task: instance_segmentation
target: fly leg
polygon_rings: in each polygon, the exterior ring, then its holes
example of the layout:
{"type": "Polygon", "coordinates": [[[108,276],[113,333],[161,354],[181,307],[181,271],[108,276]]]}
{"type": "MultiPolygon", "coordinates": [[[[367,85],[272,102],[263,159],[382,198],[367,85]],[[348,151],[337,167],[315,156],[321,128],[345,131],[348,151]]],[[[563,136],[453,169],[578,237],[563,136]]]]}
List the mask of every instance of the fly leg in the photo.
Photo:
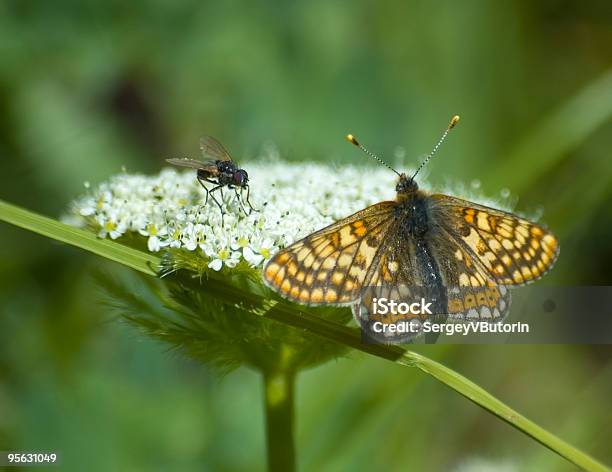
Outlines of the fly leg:
{"type": "Polygon", "coordinates": [[[245,215],[246,216],[247,216],[251,213],[247,213],[244,206],[241,196],[241,193],[239,193],[238,189],[234,189],[235,191],[236,198],[239,203],[240,207],[245,215]]]}
{"type": "Polygon", "coordinates": [[[206,205],[209,197],[209,190],[204,184],[203,180],[207,181],[208,182],[215,183],[217,182],[213,182],[208,179],[198,177],[197,180],[205,191],[206,193],[205,201],[204,205],[206,205]]]}
{"type": "Polygon", "coordinates": [[[247,187],[247,194],[246,201],[250,208],[250,212],[254,211],[259,212],[260,210],[255,209],[252,205],[250,201],[250,188],[247,184],[246,189],[247,187]]]}
{"type": "Polygon", "coordinates": [[[209,194],[212,199],[219,208],[221,213],[222,227],[224,226],[224,215],[225,213],[222,206],[213,194],[214,191],[221,190],[221,194],[224,184],[220,184],[215,187],[209,191],[209,194]]]}
{"type": "Polygon", "coordinates": [[[223,220],[224,212],[222,206],[212,193],[217,190],[222,189],[224,185],[218,182],[211,179],[205,178],[198,178],[198,181],[205,190],[206,194],[205,204],[206,206],[209,196],[219,208],[221,213],[222,221],[222,227],[223,225],[223,220]],[[203,181],[216,185],[215,187],[209,190],[205,185],[203,181]]]}

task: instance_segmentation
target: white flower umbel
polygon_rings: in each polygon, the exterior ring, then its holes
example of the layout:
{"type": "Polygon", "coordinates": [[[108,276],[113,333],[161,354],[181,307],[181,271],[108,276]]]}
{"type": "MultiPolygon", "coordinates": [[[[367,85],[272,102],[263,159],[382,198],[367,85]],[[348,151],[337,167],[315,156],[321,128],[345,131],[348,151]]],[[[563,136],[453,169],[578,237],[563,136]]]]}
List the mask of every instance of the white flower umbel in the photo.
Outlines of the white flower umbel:
{"type": "MultiPolygon", "coordinates": [[[[396,175],[384,167],[338,167],[309,163],[288,163],[275,161],[271,163],[259,162],[242,165],[249,173],[251,189],[250,201],[257,210],[247,215],[241,210],[234,191],[227,188],[215,194],[222,203],[225,211],[223,227],[219,209],[210,198],[205,206],[205,192],[198,182],[194,171],[180,171],[170,168],[163,169],[158,175],[150,176],[123,173],[116,175],[73,203],[72,213],[64,219],[72,224],[93,227],[100,237],[120,238],[129,233],[139,234],[146,238],[148,250],[154,252],[167,248],[180,248],[190,251],[198,251],[207,258],[209,267],[217,271],[224,267],[233,268],[243,260],[253,267],[259,267],[279,249],[329,224],[377,202],[395,198],[396,175]]],[[[463,188],[456,196],[473,199],[475,195],[468,195],[463,188]]],[[[489,203],[500,208],[500,201],[489,203]]],[[[248,209],[244,190],[244,206],[248,209]]],[[[427,187],[420,178],[420,187],[427,187]]]]}

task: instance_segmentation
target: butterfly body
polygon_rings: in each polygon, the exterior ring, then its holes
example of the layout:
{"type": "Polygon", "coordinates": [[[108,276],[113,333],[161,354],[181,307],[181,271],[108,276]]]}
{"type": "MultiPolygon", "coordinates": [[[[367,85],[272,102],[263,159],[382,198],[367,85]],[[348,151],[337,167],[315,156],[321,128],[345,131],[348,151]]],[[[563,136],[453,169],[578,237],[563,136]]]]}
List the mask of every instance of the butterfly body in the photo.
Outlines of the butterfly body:
{"type": "Polygon", "coordinates": [[[418,282],[423,289],[434,302],[436,313],[443,313],[447,305],[446,290],[434,252],[428,239],[432,231],[436,231],[435,223],[431,218],[429,206],[428,195],[419,189],[417,183],[413,180],[408,178],[405,174],[401,174],[396,187],[397,196],[394,212],[394,218],[399,228],[399,245],[403,241],[412,241],[406,249],[413,252],[414,263],[412,267],[414,274],[405,274],[402,278],[407,280],[412,279],[418,282]]]}

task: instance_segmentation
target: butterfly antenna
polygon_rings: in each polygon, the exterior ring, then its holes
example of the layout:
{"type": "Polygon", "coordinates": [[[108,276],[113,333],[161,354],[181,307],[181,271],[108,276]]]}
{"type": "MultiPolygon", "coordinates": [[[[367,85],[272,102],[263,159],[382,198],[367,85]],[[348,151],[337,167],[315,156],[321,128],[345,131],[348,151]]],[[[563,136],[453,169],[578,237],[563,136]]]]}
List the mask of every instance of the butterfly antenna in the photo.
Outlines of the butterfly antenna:
{"type": "Polygon", "coordinates": [[[445,140],[449,133],[456,125],[459,121],[460,117],[456,115],[452,117],[452,118],[447,128],[442,135],[432,150],[427,156],[417,169],[411,179],[412,181],[416,177],[419,172],[437,152],[441,145],[445,140]]]}
{"type": "Polygon", "coordinates": [[[360,149],[369,156],[373,158],[391,170],[399,176],[401,174],[379,157],[365,148],[362,144],[361,145],[351,133],[346,136],[346,140],[360,149]]]}

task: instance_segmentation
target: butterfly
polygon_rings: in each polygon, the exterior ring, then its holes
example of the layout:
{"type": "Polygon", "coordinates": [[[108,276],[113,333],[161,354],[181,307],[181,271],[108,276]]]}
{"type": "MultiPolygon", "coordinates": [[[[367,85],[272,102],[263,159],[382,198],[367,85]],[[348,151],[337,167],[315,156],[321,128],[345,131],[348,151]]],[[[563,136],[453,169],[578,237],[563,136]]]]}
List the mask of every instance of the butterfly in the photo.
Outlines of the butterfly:
{"type": "Polygon", "coordinates": [[[538,279],[551,269],[559,253],[558,239],[543,226],[507,212],[443,194],[431,194],[419,189],[414,177],[435,153],[459,118],[455,116],[432,151],[411,177],[396,171],[364,147],[351,135],[346,136],[350,142],[398,174],[395,200],[377,203],[309,235],[276,253],[264,267],[263,277],[266,284],[285,298],[305,305],[351,305],[358,321],[364,317],[359,303],[372,295],[366,290],[371,287],[384,287],[383,296],[399,296],[408,289],[418,287],[433,300],[439,314],[445,314],[448,319],[501,321],[507,315],[510,304],[510,293],[506,287],[523,285],[538,279]]]}
{"type": "Polygon", "coordinates": [[[252,212],[254,210],[249,199],[250,193],[248,173],[243,169],[239,168],[233,160],[230,155],[220,142],[211,136],[206,136],[200,139],[200,148],[204,161],[200,161],[188,158],[178,158],[166,159],[167,162],[177,166],[192,168],[197,170],[197,179],[206,192],[206,196],[205,205],[210,196],[221,211],[222,219],[222,224],[224,212],[222,206],[212,193],[218,190],[222,191],[224,187],[234,189],[238,200],[244,213],[247,214],[237,189],[247,189],[247,195],[246,200],[252,212]],[[209,190],[203,182],[214,184],[214,188],[209,190]]]}

